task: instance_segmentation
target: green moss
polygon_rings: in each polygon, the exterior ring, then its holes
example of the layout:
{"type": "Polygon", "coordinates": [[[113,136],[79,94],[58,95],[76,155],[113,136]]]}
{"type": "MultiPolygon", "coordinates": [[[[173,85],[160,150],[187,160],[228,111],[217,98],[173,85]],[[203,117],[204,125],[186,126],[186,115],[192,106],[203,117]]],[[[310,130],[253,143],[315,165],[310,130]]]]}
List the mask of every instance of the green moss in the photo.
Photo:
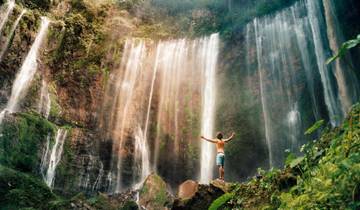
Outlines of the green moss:
{"type": "Polygon", "coordinates": [[[49,87],[49,91],[51,104],[50,109],[49,118],[52,119],[56,119],[60,117],[61,113],[61,106],[59,104],[58,100],[58,96],[56,95],[56,91],[55,84],[50,84],[49,87]]]}
{"type": "Polygon", "coordinates": [[[13,170],[2,165],[0,165],[0,207],[2,209],[12,209],[27,208],[31,207],[37,209],[47,209],[49,201],[56,199],[56,197],[46,185],[39,179],[27,174],[17,171],[13,170]]]}
{"type": "Polygon", "coordinates": [[[25,172],[32,172],[37,173],[37,169],[39,165],[40,159],[39,150],[40,152],[48,135],[53,136],[57,127],[36,113],[20,113],[5,119],[2,126],[2,134],[0,137],[0,164],[25,172]]]}
{"type": "Polygon", "coordinates": [[[48,63],[52,67],[54,80],[61,86],[75,83],[79,85],[81,89],[86,90],[86,88],[90,87],[96,76],[103,73],[102,59],[104,58],[106,50],[103,46],[106,35],[104,32],[103,22],[106,15],[106,6],[95,6],[86,3],[82,0],[71,0],[72,10],[67,16],[63,18],[63,23],[55,27],[52,35],[56,42],[55,47],[51,50],[48,63]]]}

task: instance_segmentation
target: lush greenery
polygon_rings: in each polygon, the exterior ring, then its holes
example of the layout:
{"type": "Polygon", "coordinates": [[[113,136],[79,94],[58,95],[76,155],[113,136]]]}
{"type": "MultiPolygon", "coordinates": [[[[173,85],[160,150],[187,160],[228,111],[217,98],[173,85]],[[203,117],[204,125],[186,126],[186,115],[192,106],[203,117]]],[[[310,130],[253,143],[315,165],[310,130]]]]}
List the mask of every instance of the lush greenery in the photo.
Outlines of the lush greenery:
{"type": "Polygon", "coordinates": [[[56,126],[35,113],[21,113],[14,117],[6,118],[3,123],[1,128],[2,134],[0,137],[0,164],[20,171],[37,173],[41,155],[40,153],[48,135],[54,136],[56,126]]]}
{"type": "Polygon", "coordinates": [[[97,75],[103,71],[101,64],[104,57],[106,48],[103,47],[105,39],[105,34],[103,25],[109,5],[94,6],[86,1],[78,0],[70,0],[71,11],[65,14],[65,17],[58,17],[60,21],[53,25],[52,40],[56,40],[56,45],[51,52],[49,63],[56,81],[62,86],[66,85],[71,87],[80,85],[81,88],[88,88],[92,83],[97,75]]]}
{"type": "Polygon", "coordinates": [[[39,209],[49,209],[49,202],[55,199],[56,197],[46,185],[43,181],[30,175],[8,168],[4,166],[0,165],[0,191],[1,195],[0,200],[0,209],[17,209],[29,207],[39,209]]]}
{"type": "Polygon", "coordinates": [[[341,127],[332,129],[324,129],[322,136],[317,140],[301,147],[305,156],[301,157],[289,156],[284,170],[272,170],[268,172],[259,169],[259,175],[247,183],[234,185],[232,192],[236,195],[224,205],[217,209],[236,208],[269,209],[356,209],[360,207],[360,190],[359,186],[360,180],[360,104],[355,105],[347,119],[341,127]]]}

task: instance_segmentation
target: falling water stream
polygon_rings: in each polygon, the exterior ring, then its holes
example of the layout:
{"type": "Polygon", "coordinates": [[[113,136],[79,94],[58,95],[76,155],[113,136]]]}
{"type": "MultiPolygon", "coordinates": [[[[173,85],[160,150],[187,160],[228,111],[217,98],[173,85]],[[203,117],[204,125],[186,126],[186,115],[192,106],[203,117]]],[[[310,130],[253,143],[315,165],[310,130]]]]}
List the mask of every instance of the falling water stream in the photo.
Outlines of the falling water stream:
{"type": "Polygon", "coordinates": [[[7,8],[5,12],[3,13],[5,14],[1,14],[0,27],[0,35],[1,35],[3,28],[9,17],[15,6],[15,1],[13,0],[9,0],[6,5],[7,5],[7,8]]]}
{"type": "Polygon", "coordinates": [[[41,26],[33,44],[22,65],[19,72],[17,74],[14,82],[12,88],[11,95],[6,107],[0,114],[0,125],[2,121],[6,112],[12,113],[17,111],[19,104],[20,100],[24,97],[28,90],[30,86],[37,69],[37,63],[38,53],[43,41],[46,37],[49,24],[49,20],[45,17],[41,17],[41,26]]]}
{"type": "Polygon", "coordinates": [[[295,153],[301,145],[306,142],[303,132],[304,128],[309,127],[317,120],[328,117],[333,126],[339,125],[349,109],[358,97],[358,82],[355,75],[338,62],[335,66],[326,64],[326,60],[332,55],[331,51],[336,52],[339,48],[339,43],[335,30],[335,16],[332,11],[332,1],[324,0],[325,15],[322,11],[322,1],[305,0],[296,2],[294,5],[275,14],[255,19],[246,26],[246,65],[248,74],[258,74],[265,132],[265,142],[268,148],[269,166],[280,167],[283,163],[283,154],[285,149],[290,149],[295,153]],[[327,117],[319,111],[327,109],[327,117]],[[301,101],[309,101],[308,105],[301,101]],[[323,100],[326,107],[321,106],[323,100]],[[254,59],[254,51],[256,51],[256,58],[254,59]],[[328,38],[323,35],[328,33],[328,38]],[[312,110],[309,114],[307,110],[312,110]]]}
{"type": "MultiPolygon", "coordinates": [[[[52,147],[50,151],[50,153],[45,153],[49,158],[47,162],[47,170],[46,174],[45,179],[46,184],[50,187],[53,187],[56,169],[60,161],[62,156],[63,148],[67,134],[67,130],[63,129],[60,128],[57,132],[55,139],[55,143],[52,147]]],[[[49,146],[47,146],[47,151],[49,151],[49,146]]]]}
{"type": "Polygon", "coordinates": [[[10,42],[15,31],[21,19],[26,12],[25,8],[20,14],[14,23],[10,31],[10,33],[9,33],[6,41],[0,52],[0,62],[1,62],[4,55],[10,44],[10,42]]]}
{"type": "MultiPolygon", "coordinates": [[[[198,178],[199,183],[207,184],[213,179],[215,148],[213,144],[199,139],[200,134],[210,139],[214,137],[217,84],[217,74],[220,39],[219,33],[193,40],[187,39],[165,40],[156,42],[137,38],[128,38],[125,42],[120,64],[110,75],[105,94],[102,115],[99,119],[100,129],[105,134],[103,141],[111,141],[112,150],[110,167],[99,160],[98,175],[92,184],[90,172],[98,162],[91,154],[82,161],[88,163],[78,182],[78,188],[98,190],[105,176],[109,186],[109,191],[118,193],[128,189],[138,190],[149,175],[155,172],[168,179],[174,180],[186,177],[198,178]],[[190,165],[197,171],[190,175],[183,171],[185,163],[190,165]],[[193,163],[196,158],[197,165],[193,163]]],[[[260,117],[264,127],[263,142],[267,149],[268,167],[281,167],[285,161],[283,155],[285,148],[295,152],[307,140],[302,131],[320,119],[327,118],[333,127],[339,125],[354,102],[359,99],[359,84],[354,73],[340,59],[333,64],[327,65],[326,60],[339,49],[344,39],[339,27],[333,0],[297,0],[293,5],[274,14],[256,18],[247,24],[244,31],[244,58],[239,58],[244,64],[246,87],[255,89],[255,99],[261,108],[260,117]]],[[[0,114],[0,125],[6,112],[19,112],[20,102],[26,95],[36,73],[39,50],[46,37],[49,25],[49,19],[42,17],[39,31],[14,81],[10,97],[5,109],[0,114]]],[[[41,162],[41,172],[47,185],[53,188],[57,167],[60,162],[67,133],[66,129],[58,129],[53,145],[52,138],[48,135],[41,162]]],[[[43,78],[37,111],[46,118],[49,117],[51,105],[48,83],[43,78]]],[[[22,18],[26,11],[24,9],[13,24],[6,41],[0,52],[1,61],[22,18]]],[[[14,0],[9,0],[4,8],[0,23],[0,35],[15,6],[14,0]]],[[[230,10],[232,1],[228,1],[230,10]]]]}
{"type": "Polygon", "coordinates": [[[111,74],[104,107],[105,113],[114,113],[110,116],[105,115],[103,124],[109,138],[113,139],[114,161],[113,168],[117,168],[112,174],[116,180],[116,185],[112,190],[118,192],[126,188],[122,174],[125,160],[129,160],[129,141],[133,146],[133,158],[134,172],[131,183],[132,188],[139,186],[152,171],[157,171],[164,161],[159,158],[170,152],[173,154],[170,161],[175,162],[167,175],[176,177],[177,172],[176,163],[183,160],[179,159],[184,152],[184,147],[191,141],[196,139],[201,148],[203,156],[200,161],[201,169],[199,173],[201,181],[205,183],[212,179],[213,167],[213,162],[208,159],[215,153],[213,145],[201,143],[195,131],[198,126],[201,130],[202,134],[211,137],[213,133],[215,104],[215,74],[217,62],[219,38],[219,34],[214,34],[209,37],[193,40],[181,39],[177,40],[161,41],[157,43],[146,43],[142,40],[136,39],[130,39],[126,41],[121,64],[118,70],[111,74]],[[169,144],[164,151],[164,139],[168,139],[169,144]]]}
{"type": "Polygon", "coordinates": [[[51,101],[47,83],[43,78],[40,94],[40,99],[38,105],[38,113],[42,114],[46,119],[49,117],[51,106],[51,101]]]}
{"type": "MultiPolygon", "coordinates": [[[[215,113],[215,107],[216,87],[215,78],[217,66],[217,62],[219,49],[219,34],[213,34],[208,38],[204,41],[206,46],[202,48],[201,55],[202,59],[199,61],[203,61],[203,68],[202,68],[204,77],[203,80],[203,94],[202,101],[201,134],[209,138],[213,138],[214,133],[215,113]]],[[[214,145],[206,141],[202,141],[201,146],[201,156],[200,183],[209,183],[213,177],[214,157],[214,145]]]]}

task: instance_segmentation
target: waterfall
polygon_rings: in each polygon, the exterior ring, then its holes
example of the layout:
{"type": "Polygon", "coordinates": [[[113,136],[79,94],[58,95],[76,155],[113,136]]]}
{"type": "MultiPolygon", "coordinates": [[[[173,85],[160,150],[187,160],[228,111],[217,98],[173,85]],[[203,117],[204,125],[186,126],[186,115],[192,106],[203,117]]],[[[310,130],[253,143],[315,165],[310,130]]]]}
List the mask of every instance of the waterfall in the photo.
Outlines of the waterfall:
{"type": "Polygon", "coordinates": [[[332,48],[336,52],[334,39],[338,36],[333,31],[339,26],[331,26],[335,21],[329,17],[325,19],[319,0],[297,1],[294,5],[275,14],[255,19],[247,25],[244,34],[247,48],[245,64],[248,74],[255,72],[259,75],[260,93],[265,129],[265,141],[268,148],[269,162],[270,167],[283,165],[283,154],[285,149],[291,149],[292,152],[296,152],[300,145],[306,142],[303,129],[310,126],[317,120],[328,117],[333,126],[338,125],[342,120],[350,105],[355,102],[358,97],[358,82],[355,76],[345,69],[330,65],[326,65],[326,60],[330,57],[332,48]],[[332,35],[328,39],[323,35],[327,33],[332,35]],[[327,117],[321,110],[327,108],[327,117]],[[253,52],[256,51],[256,58],[253,52]],[[310,114],[307,110],[311,110],[310,114]]]}
{"type": "Polygon", "coordinates": [[[134,157],[136,161],[141,163],[140,168],[141,166],[140,181],[132,188],[136,189],[139,189],[143,182],[150,173],[150,162],[149,149],[147,143],[147,139],[145,135],[140,127],[138,127],[136,132],[135,135],[135,150],[134,157]]]}
{"type": "Polygon", "coordinates": [[[23,63],[18,74],[16,76],[14,83],[13,83],[11,95],[6,107],[0,114],[0,123],[1,123],[6,112],[10,112],[11,113],[16,112],[18,108],[19,102],[25,95],[29,87],[36,72],[37,68],[37,64],[38,52],[41,45],[47,33],[47,31],[49,24],[49,20],[45,17],[41,17],[41,26],[39,31],[32,46],[23,63]]]}
{"type": "Polygon", "coordinates": [[[185,39],[179,39],[181,40],[176,40],[159,43],[158,49],[160,54],[157,60],[162,59],[160,64],[157,64],[161,71],[160,99],[158,105],[159,112],[157,122],[157,130],[155,144],[155,158],[154,162],[156,166],[159,164],[160,154],[159,148],[161,144],[161,140],[166,137],[162,133],[168,133],[173,135],[174,146],[172,151],[175,157],[174,161],[176,163],[179,152],[179,113],[179,104],[181,100],[179,97],[179,93],[183,79],[183,74],[186,67],[187,51],[187,44],[185,39]]]}
{"type": "MultiPolygon", "coordinates": [[[[271,128],[271,123],[269,122],[269,118],[268,113],[269,115],[269,110],[267,105],[267,101],[265,99],[265,93],[262,69],[261,57],[262,55],[262,45],[261,47],[262,41],[262,37],[258,35],[257,18],[256,20],[255,18],[254,23],[256,42],[256,47],[258,67],[259,74],[260,88],[261,102],[263,111],[263,115],[265,126],[265,137],[268,149],[269,157],[269,165],[272,166],[273,164],[273,160],[272,147],[270,134],[271,128]]],[[[246,36],[250,36],[249,32],[246,36]]],[[[250,58],[251,54],[247,56],[250,58]]],[[[250,40],[250,37],[246,39],[250,40]]]]}
{"type": "MultiPolygon", "coordinates": [[[[205,44],[206,43],[201,51],[201,55],[202,59],[199,61],[203,61],[203,68],[202,68],[204,76],[202,91],[203,91],[202,107],[201,130],[201,134],[209,138],[213,138],[214,132],[215,113],[216,89],[216,73],[219,43],[219,38],[218,34],[214,34],[210,36],[209,40],[204,40],[205,44]]],[[[201,159],[200,182],[203,183],[209,183],[213,176],[214,160],[215,152],[214,145],[204,140],[201,144],[201,159]]]]}
{"type": "Polygon", "coordinates": [[[42,81],[42,85],[40,93],[40,99],[38,105],[38,113],[42,114],[46,119],[49,117],[51,106],[51,102],[50,95],[48,90],[48,86],[47,82],[43,79],[42,81]]]}
{"type": "MultiPolygon", "coordinates": [[[[358,83],[356,80],[356,76],[352,69],[351,70],[348,66],[349,65],[352,66],[351,58],[346,57],[346,61],[350,63],[347,65],[345,64],[343,59],[338,59],[334,62],[335,76],[337,81],[340,101],[342,106],[343,115],[346,116],[352,105],[358,101],[356,100],[360,97],[359,92],[360,88],[358,83]]],[[[343,32],[339,30],[339,23],[335,6],[333,0],[322,0],[323,4],[326,23],[327,29],[327,33],[332,54],[336,54],[339,50],[342,43],[346,41],[343,36],[343,32]]]]}
{"type": "Polygon", "coordinates": [[[41,157],[40,171],[44,180],[46,180],[46,171],[49,164],[49,153],[50,143],[51,135],[49,134],[46,139],[46,143],[45,150],[43,152],[42,159],[41,157]]]}
{"type": "Polygon", "coordinates": [[[0,52],[0,62],[1,62],[4,55],[10,44],[10,42],[14,33],[15,33],[15,31],[21,19],[26,12],[25,8],[20,14],[13,25],[7,38],[7,40],[2,48],[0,52]]]}
{"type": "Polygon", "coordinates": [[[331,84],[335,83],[335,79],[331,67],[327,66],[325,62],[330,56],[329,50],[326,50],[325,39],[323,35],[323,27],[325,24],[323,17],[321,13],[321,6],[319,1],[313,1],[307,0],[306,5],[307,9],[314,42],[316,58],[318,67],[323,85],[325,101],[328,110],[331,123],[334,126],[339,124],[344,116],[343,115],[340,101],[338,100],[338,96],[336,92],[336,88],[331,84]]]}
{"type": "Polygon", "coordinates": [[[8,5],[6,10],[3,15],[2,13],[1,16],[2,16],[0,22],[0,35],[1,35],[3,28],[9,17],[15,6],[15,1],[13,0],[8,0],[7,5],[8,5]]]}
{"type": "Polygon", "coordinates": [[[47,170],[45,180],[46,184],[50,187],[53,187],[56,169],[60,161],[62,156],[63,148],[67,134],[67,130],[63,129],[59,129],[57,132],[55,139],[55,144],[52,146],[49,159],[48,162],[47,170]]]}
{"type": "MultiPolygon", "coordinates": [[[[123,54],[120,66],[111,74],[106,91],[100,125],[106,132],[105,139],[111,139],[113,143],[112,173],[109,173],[110,191],[120,192],[128,187],[137,188],[153,170],[171,179],[181,178],[177,173],[186,173],[177,166],[184,159],[187,145],[194,141],[196,145],[202,145],[203,154],[205,158],[201,161],[203,181],[206,182],[211,179],[213,171],[213,162],[209,161],[205,155],[214,155],[214,145],[203,145],[198,138],[201,128],[204,135],[213,136],[215,101],[215,76],[219,38],[218,33],[214,35],[194,40],[185,39],[161,41],[154,43],[139,39],[129,39],[125,42],[123,54]],[[132,170],[132,176],[123,173],[125,170],[132,170]],[[166,171],[162,168],[168,164],[170,164],[166,171]]],[[[194,179],[196,175],[194,171],[194,179]]]]}

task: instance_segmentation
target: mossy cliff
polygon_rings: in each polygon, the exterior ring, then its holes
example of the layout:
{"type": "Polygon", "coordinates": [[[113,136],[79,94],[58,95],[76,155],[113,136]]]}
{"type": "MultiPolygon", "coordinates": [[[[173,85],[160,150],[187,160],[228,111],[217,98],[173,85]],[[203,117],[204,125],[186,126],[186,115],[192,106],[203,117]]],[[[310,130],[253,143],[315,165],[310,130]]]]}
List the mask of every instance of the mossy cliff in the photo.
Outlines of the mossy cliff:
{"type": "MultiPolygon", "coordinates": [[[[137,37],[152,41],[177,37],[196,37],[219,31],[224,41],[222,48],[224,58],[220,63],[226,70],[219,72],[219,80],[227,77],[227,88],[220,88],[225,92],[244,88],[237,83],[241,75],[236,71],[241,68],[238,57],[245,57],[240,51],[244,46],[243,37],[239,35],[243,25],[252,18],[269,14],[289,5],[295,1],[271,0],[272,4],[262,1],[250,1],[246,6],[253,9],[245,11],[240,4],[230,9],[224,3],[215,4],[199,1],[199,5],[191,4],[184,8],[178,6],[177,1],[156,1],[153,6],[147,0],[119,1],[72,0],[61,1],[57,0],[34,1],[16,0],[17,5],[9,20],[12,24],[23,8],[28,9],[11,39],[11,45],[0,64],[0,108],[4,108],[9,97],[15,76],[36,36],[41,16],[47,16],[51,21],[48,36],[40,53],[38,70],[25,99],[21,101],[19,113],[7,114],[1,126],[0,145],[0,209],[137,209],[134,192],[119,194],[106,194],[109,190],[109,181],[107,177],[111,169],[112,142],[105,140],[98,125],[103,106],[103,97],[110,73],[120,65],[125,38],[137,37]],[[55,183],[52,189],[45,185],[40,167],[47,140],[53,145],[58,128],[63,128],[68,131],[61,160],[56,170],[55,183]],[[36,113],[42,80],[48,81],[51,103],[50,115],[48,119],[36,113]]],[[[360,180],[359,157],[360,105],[356,105],[341,127],[333,129],[324,128],[322,137],[303,147],[304,156],[298,158],[290,154],[284,170],[258,171],[258,176],[243,183],[233,183],[229,189],[209,192],[209,186],[199,186],[201,192],[190,202],[180,203],[194,209],[262,209],[359,209],[360,196],[359,187],[360,180]],[[206,197],[206,202],[197,200],[206,197]]],[[[251,94],[232,95],[229,101],[234,102],[230,109],[235,109],[237,114],[225,114],[220,110],[226,110],[230,106],[220,106],[219,111],[224,118],[218,122],[218,127],[222,129],[236,128],[243,143],[253,148],[246,150],[240,144],[236,146],[230,145],[228,150],[229,166],[233,171],[226,174],[233,179],[256,173],[252,155],[257,155],[259,165],[266,167],[267,152],[254,139],[255,134],[263,132],[260,120],[244,116],[248,113],[260,115],[262,108],[251,103],[251,94]],[[247,161],[242,156],[252,157],[247,161]]],[[[152,208],[171,208],[173,203],[165,182],[159,177],[155,175],[149,178],[140,192],[140,204],[152,208]]],[[[177,167],[185,168],[182,173],[189,177],[197,167],[196,163],[177,167]]],[[[190,156],[197,163],[198,151],[190,145],[184,156],[190,156]]],[[[11,24],[6,24],[2,34],[7,37],[11,28],[11,24]]],[[[353,20],[356,15],[348,14],[344,18],[353,20]]],[[[164,167],[174,163],[168,158],[164,167]]],[[[131,169],[123,172],[131,174],[131,169]]],[[[163,148],[164,154],[169,152],[163,148]]],[[[182,175],[176,174],[180,180],[182,175]]]]}
{"type": "Polygon", "coordinates": [[[48,34],[39,53],[37,72],[30,88],[25,97],[20,103],[19,113],[7,114],[1,126],[0,147],[1,180],[2,193],[5,197],[1,200],[0,209],[16,209],[28,207],[39,209],[67,209],[86,205],[93,209],[117,209],[124,205],[129,210],[134,207],[134,203],[127,201],[132,199],[134,195],[122,197],[109,197],[105,195],[97,195],[97,191],[108,192],[106,176],[110,169],[111,145],[103,145],[101,133],[97,131],[98,116],[101,111],[103,96],[110,70],[118,68],[121,59],[123,45],[126,38],[136,36],[146,38],[152,34],[162,38],[169,36],[167,29],[155,23],[145,23],[145,19],[141,19],[132,13],[132,9],[124,4],[111,1],[95,1],[77,0],[55,1],[25,1],[19,0],[4,29],[2,35],[7,39],[13,23],[23,9],[27,10],[10,40],[10,46],[6,52],[0,64],[0,108],[4,108],[10,96],[13,81],[35,38],[40,25],[40,16],[47,16],[51,21],[48,34]],[[61,160],[56,170],[55,182],[52,191],[42,181],[44,175],[40,168],[42,156],[46,148],[47,140],[50,140],[50,147],[54,145],[56,133],[59,128],[64,128],[68,130],[61,160]],[[47,81],[51,102],[50,115],[48,119],[36,113],[39,101],[39,97],[43,80],[47,81]],[[25,201],[16,204],[16,197],[25,201]],[[95,196],[88,201],[89,194],[95,196]],[[84,194],[78,195],[79,191],[84,194]],[[18,178],[18,183],[14,183],[18,178]]]}

